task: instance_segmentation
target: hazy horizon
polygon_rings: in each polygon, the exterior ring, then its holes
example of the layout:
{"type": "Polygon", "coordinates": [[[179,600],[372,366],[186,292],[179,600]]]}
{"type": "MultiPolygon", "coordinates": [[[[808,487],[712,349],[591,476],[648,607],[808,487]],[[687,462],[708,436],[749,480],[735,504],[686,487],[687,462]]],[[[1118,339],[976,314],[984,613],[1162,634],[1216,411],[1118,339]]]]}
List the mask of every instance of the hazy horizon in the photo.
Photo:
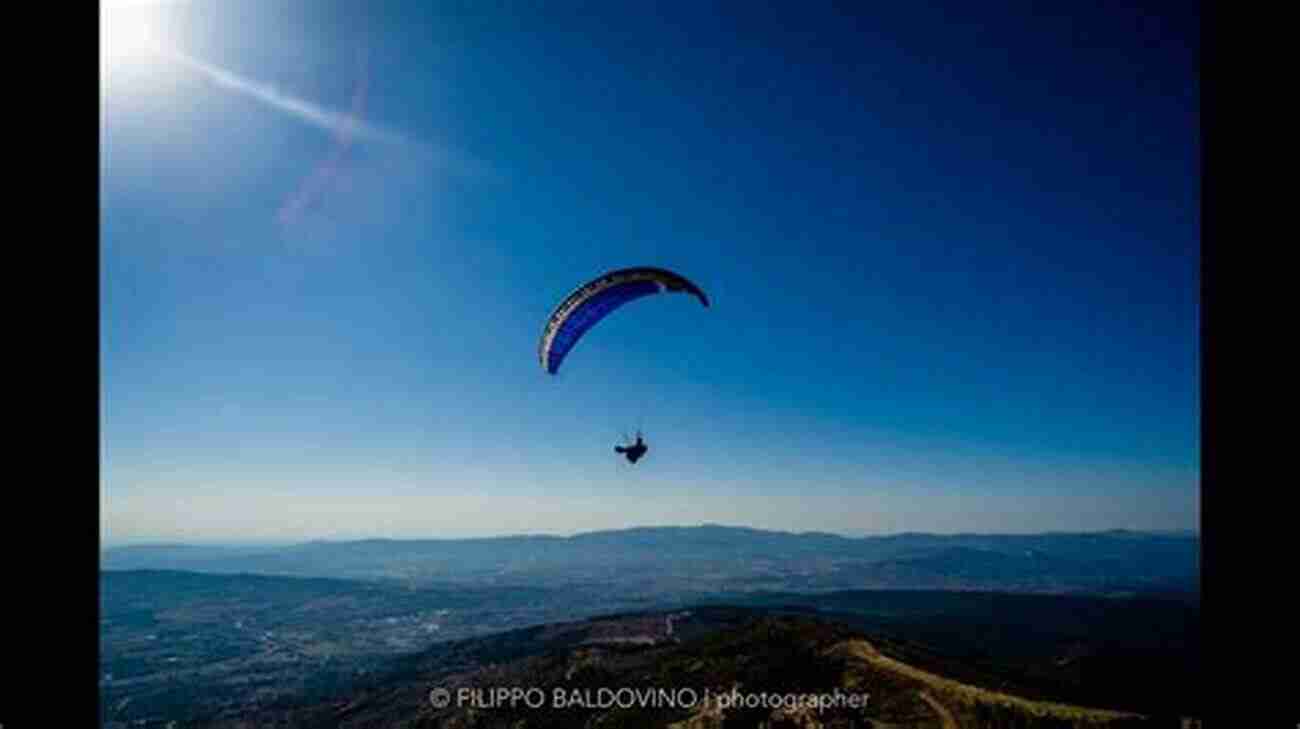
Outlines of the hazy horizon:
{"type": "Polygon", "coordinates": [[[429,541],[494,540],[538,538],[566,539],[601,533],[613,533],[639,530],[712,528],[746,530],[801,536],[817,534],[850,539],[914,536],[966,537],[971,536],[1046,536],[1076,534],[1100,534],[1121,532],[1148,535],[1187,535],[1199,537],[1199,528],[1183,529],[1127,529],[1123,528],[1084,530],[1011,531],[1003,532],[954,532],[902,531],[853,533],[817,530],[799,530],[766,529],[740,524],[703,522],[691,524],[644,524],[602,529],[561,532],[515,532],[453,536],[432,534],[395,537],[376,536],[370,537],[346,537],[342,538],[316,537],[304,539],[256,540],[245,541],[216,539],[212,540],[170,541],[145,537],[100,543],[101,549],[125,547],[193,547],[270,548],[317,543],[342,543],[372,541],[429,541]]]}

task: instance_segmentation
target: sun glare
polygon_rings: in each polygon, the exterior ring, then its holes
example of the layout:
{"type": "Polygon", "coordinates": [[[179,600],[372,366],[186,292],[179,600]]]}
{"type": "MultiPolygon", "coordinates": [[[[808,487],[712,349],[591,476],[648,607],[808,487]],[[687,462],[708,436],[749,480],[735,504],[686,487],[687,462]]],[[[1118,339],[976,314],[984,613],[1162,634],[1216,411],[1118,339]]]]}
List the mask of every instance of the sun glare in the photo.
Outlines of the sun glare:
{"type": "Polygon", "coordinates": [[[161,46],[150,17],[149,8],[140,3],[106,3],[101,6],[100,29],[100,48],[101,74],[106,76],[128,64],[148,63],[155,60],[161,50],[161,46]]]}

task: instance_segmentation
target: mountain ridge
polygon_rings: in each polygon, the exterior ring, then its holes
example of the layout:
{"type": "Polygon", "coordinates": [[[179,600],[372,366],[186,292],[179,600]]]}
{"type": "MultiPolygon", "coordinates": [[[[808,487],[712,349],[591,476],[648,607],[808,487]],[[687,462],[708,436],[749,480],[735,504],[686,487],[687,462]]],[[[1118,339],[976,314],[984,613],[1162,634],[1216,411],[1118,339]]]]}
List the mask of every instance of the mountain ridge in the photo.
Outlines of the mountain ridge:
{"type": "Polygon", "coordinates": [[[397,580],[414,584],[453,583],[478,586],[599,587],[611,594],[671,601],[722,591],[774,590],[819,591],[862,588],[992,590],[1069,593],[1146,592],[1199,592],[1199,537],[1126,532],[962,535],[905,534],[882,536],[849,537],[821,532],[796,533],[707,524],[690,527],[653,527],[587,532],[567,537],[537,536],[462,539],[318,541],[266,548],[139,547],[101,551],[100,569],[173,569],[206,572],[397,580]]]}
{"type": "Polygon", "coordinates": [[[814,538],[840,539],[851,541],[914,539],[1026,538],[1047,537],[1124,536],[1199,539],[1199,532],[1193,529],[1179,530],[1139,530],[1120,528],[1084,531],[1053,530],[1034,532],[955,532],[951,533],[907,531],[878,534],[855,535],[819,530],[795,531],[706,522],[693,525],[650,525],[582,531],[570,534],[522,533],[469,537],[402,537],[318,538],[304,541],[261,545],[215,542],[193,543],[177,541],[145,541],[101,547],[101,552],[124,550],[158,549],[162,548],[264,550],[322,545],[443,543],[456,542],[496,542],[516,540],[567,541],[621,535],[648,534],[715,533],[814,538]]]}

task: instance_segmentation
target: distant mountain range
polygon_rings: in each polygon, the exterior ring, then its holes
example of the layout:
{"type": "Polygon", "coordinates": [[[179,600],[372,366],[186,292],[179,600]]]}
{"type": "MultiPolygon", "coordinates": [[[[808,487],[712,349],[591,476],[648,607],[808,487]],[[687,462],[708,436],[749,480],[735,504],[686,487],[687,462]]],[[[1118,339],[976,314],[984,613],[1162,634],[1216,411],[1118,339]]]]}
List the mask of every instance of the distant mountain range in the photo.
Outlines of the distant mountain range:
{"type": "Polygon", "coordinates": [[[940,589],[1072,593],[1160,593],[1195,594],[1199,588],[1199,539],[1195,534],[1122,531],[1020,535],[942,535],[909,533],[886,536],[849,537],[819,532],[795,533],[716,525],[673,527],[644,527],[561,536],[514,536],[462,539],[322,541],[275,547],[144,545],[109,548],[100,553],[103,570],[160,569],[362,579],[395,579],[417,584],[608,588],[624,594],[687,599],[704,594],[763,590],[940,589]]]}

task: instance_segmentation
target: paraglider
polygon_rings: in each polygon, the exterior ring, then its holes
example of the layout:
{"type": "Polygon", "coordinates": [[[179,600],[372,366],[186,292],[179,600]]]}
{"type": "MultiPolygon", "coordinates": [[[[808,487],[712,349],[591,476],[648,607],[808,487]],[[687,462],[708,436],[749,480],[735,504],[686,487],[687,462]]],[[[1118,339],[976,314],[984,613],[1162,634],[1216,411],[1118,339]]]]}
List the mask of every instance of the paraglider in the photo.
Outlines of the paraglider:
{"type": "Polygon", "coordinates": [[[627,445],[619,445],[614,448],[615,452],[623,454],[628,461],[632,464],[636,464],[639,459],[645,455],[648,450],[648,445],[645,444],[641,433],[638,431],[635,443],[627,445]]]}
{"type": "MultiPolygon", "coordinates": [[[[613,311],[634,300],[660,293],[688,293],[697,298],[705,308],[710,306],[708,297],[698,286],[679,274],[665,269],[652,267],[636,267],[611,271],[582,285],[563,299],[548,319],[543,330],[538,353],[541,367],[546,374],[555,375],[566,358],[585,334],[613,311]]],[[[615,451],[634,464],[646,454],[648,448],[639,430],[634,443],[615,446],[615,451]]]]}
{"type": "Polygon", "coordinates": [[[581,286],[566,297],[550,316],[544,328],[539,348],[539,358],[543,370],[552,375],[556,374],[565,358],[587,331],[616,309],[631,301],[650,295],[669,292],[683,292],[693,294],[706,309],[710,303],[706,294],[683,276],[664,269],[648,267],[636,267],[609,272],[581,286]]]}

